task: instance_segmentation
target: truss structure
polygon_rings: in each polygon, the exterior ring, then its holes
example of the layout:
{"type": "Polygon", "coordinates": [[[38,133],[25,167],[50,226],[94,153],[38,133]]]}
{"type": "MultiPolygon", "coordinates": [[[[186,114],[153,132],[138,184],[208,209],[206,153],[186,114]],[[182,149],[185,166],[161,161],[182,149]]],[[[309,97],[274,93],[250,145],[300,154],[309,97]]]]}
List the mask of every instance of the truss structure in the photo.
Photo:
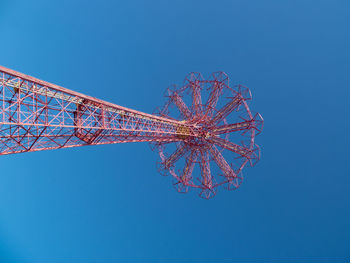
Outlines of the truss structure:
{"type": "Polygon", "coordinates": [[[174,186],[181,192],[186,192],[190,187],[199,188],[201,197],[209,198],[215,194],[216,188],[220,185],[226,185],[228,189],[238,188],[242,179],[241,172],[247,162],[254,164],[259,158],[259,149],[254,142],[255,135],[261,131],[263,118],[258,114],[252,114],[247,103],[250,99],[250,91],[241,85],[233,88],[229,87],[227,75],[222,72],[214,73],[209,80],[204,80],[200,74],[192,73],[186,78],[185,83],[181,88],[169,88],[167,92],[168,102],[155,114],[148,114],[100,100],[35,78],[0,66],[0,155],[91,145],[133,142],[151,142],[153,149],[159,151],[160,156],[159,169],[162,174],[170,174],[174,179],[174,186]],[[232,153],[236,165],[226,161],[224,152],[232,153]],[[235,142],[230,141],[238,135],[246,139],[235,142]],[[235,115],[236,121],[230,122],[231,115],[235,115]],[[206,103],[204,101],[203,90],[207,94],[206,103]],[[212,166],[213,162],[216,166],[216,171],[212,166]],[[199,170],[195,171],[197,165],[199,170]],[[197,177],[192,176],[196,173],[197,177]]]}

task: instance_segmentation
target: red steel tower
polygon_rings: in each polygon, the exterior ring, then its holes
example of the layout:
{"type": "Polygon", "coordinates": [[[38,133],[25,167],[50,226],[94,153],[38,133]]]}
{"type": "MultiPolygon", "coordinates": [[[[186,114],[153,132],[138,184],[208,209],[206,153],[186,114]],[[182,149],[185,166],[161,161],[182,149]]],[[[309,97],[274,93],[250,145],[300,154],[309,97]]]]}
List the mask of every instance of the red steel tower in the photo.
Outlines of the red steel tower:
{"type": "Polygon", "coordinates": [[[172,86],[167,91],[167,103],[154,114],[148,114],[100,100],[35,78],[0,66],[0,155],[91,145],[133,142],[151,142],[153,150],[159,151],[160,159],[158,166],[160,173],[172,176],[175,188],[180,192],[187,192],[191,187],[200,189],[199,195],[204,198],[209,198],[215,195],[217,188],[222,185],[230,190],[238,188],[243,180],[242,170],[247,163],[254,165],[260,156],[260,149],[255,143],[255,136],[261,132],[263,121],[259,113],[253,114],[248,106],[251,96],[250,90],[241,85],[229,86],[229,80],[226,74],[222,72],[213,73],[209,79],[204,79],[200,73],[190,73],[181,87],[172,86]]]}

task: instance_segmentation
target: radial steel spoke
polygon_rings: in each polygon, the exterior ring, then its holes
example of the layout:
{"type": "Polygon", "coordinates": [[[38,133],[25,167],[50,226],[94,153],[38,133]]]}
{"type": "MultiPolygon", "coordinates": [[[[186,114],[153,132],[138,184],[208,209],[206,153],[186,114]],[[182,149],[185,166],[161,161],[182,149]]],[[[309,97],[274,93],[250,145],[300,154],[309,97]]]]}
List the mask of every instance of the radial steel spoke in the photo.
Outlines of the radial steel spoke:
{"type": "Polygon", "coordinates": [[[215,145],[213,145],[209,147],[209,150],[215,162],[227,178],[233,178],[237,176],[236,174],[231,167],[227,162],[220,151],[219,151],[215,145]]]}
{"type": "Polygon", "coordinates": [[[191,83],[192,93],[192,102],[194,110],[195,115],[199,117],[200,113],[202,112],[201,107],[202,109],[201,89],[200,83],[197,81],[195,81],[191,83]]]}
{"type": "Polygon", "coordinates": [[[215,124],[220,122],[224,119],[233,111],[238,108],[238,107],[241,103],[243,100],[243,99],[240,94],[239,94],[234,97],[233,97],[231,101],[229,102],[222,108],[217,112],[211,121],[212,124],[215,124]]]}
{"type": "Polygon", "coordinates": [[[206,108],[207,112],[206,113],[210,118],[213,114],[219,99],[220,94],[221,96],[222,90],[222,86],[219,82],[215,81],[212,88],[207,101],[206,108]]]}
{"type": "Polygon", "coordinates": [[[182,180],[184,183],[188,183],[191,179],[192,173],[195,166],[195,163],[197,158],[197,154],[196,150],[192,150],[188,158],[186,158],[186,163],[183,171],[182,180]]]}
{"type": "Polygon", "coordinates": [[[185,143],[181,143],[180,145],[171,156],[163,161],[163,164],[166,169],[167,169],[173,166],[175,162],[179,160],[187,151],[187,145],[185,143]]]}
{"type": "Polygon", "coordinates": [[[214,136],[208,140],[215,144],[221,147],[236,153],[237,154],[241,155],[242,157],[249,158],[252,152],[252,151],[247,148],[241,146],[233,143],[224,139],[214,136]]]}
{"type": "Polygon", "coordinates": [[[192,115],[191,111],[189,109],[185,103],[182,99],[180,95],[176,92],[173,92],[172,96],[171,96],[175,104],[179,110],[182,115],[187,119],[191,117],[192,115]]]}
{"type": "Polygon", "coordinates": [[[202,182],[204,186],[210,189],[213,187],[213,183],[210,169],[210,165],[209,154],[208,150],[204,150],[206,151],[201,152],[201,159],[200,166],[202,174],[202,182]]]}
{"type": "Polygon", "coordinates": [[[213,127],[212,133],[216,135],[238,131],[246,130],[251,128],[254,121],[255,120],[248,120],[250,121],[246,121],[232,124],[227,124],[215,127],[214,129],[213,127]]]}

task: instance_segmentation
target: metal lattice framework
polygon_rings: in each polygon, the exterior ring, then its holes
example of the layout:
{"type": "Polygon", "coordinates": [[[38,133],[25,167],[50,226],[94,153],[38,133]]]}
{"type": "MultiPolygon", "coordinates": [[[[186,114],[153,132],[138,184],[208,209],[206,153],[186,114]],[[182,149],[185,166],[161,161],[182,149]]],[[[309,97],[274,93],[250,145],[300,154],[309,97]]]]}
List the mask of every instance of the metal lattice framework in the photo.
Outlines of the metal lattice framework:
{"type": "Polygon", "coordinates": [[[187,192],[190,187],[199,188],[201,197],[209,198],[215,194],[216,188],[220,185],[225,185],[229,189],[234,189],[241,185],[243,168],[248,161],[252,166],[259,158],[259,149],[254,142],[255,135],[261,131],[263,121],[259,114],[252,114],[247,103],[251,98],[249,90],[241,85],[230,88],[226,74],[222,72],[214,73],[209,80],[204,80],[200,74],[192,73],[186,78],[185,83],[181,88],[169,88],[167,92],[168,102],[154,115],[148,114],[96,99],[0,66],[0,155],[91,145],[133,142],[152,142],[152,148],[160,153],[159,171],[165,175],[170,174],[174,179],[174,185],[179,192],[187,192]],[[228,158],[235,163],[226,162],[228,158]]]}

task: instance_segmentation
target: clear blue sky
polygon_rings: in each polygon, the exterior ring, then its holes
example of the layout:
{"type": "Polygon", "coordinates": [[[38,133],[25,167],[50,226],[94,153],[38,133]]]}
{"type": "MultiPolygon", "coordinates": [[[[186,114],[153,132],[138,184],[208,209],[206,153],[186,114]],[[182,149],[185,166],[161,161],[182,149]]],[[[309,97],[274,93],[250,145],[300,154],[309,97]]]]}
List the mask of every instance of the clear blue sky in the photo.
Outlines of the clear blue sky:
{"type": "Polygon", "coordinates": [[[256,142],[262,146],[262,159],[256,167],[245,169],[245,183],[235,192],[220,191],[215,198],[208,201],[198,198],[197,193],[180,195],[171,187],[171,179],[158,175],[155,164],[158,156],[150,150],[148,144],[131,144],[88,147],[5,156],[0,158],[0,263],[125,262],[209,262],[350,262],[350,209],[349,128],[350,64],[349,1],[342,0],[248,1],[244,0],[116,1],[94,1],[0,0],[0,64],[74,90],[119,104],[150,113],[164,102],[163,93],[171,83],[181,83],[188,72],[197,71],[207,74],[220,70],[227,72],[233,81],[247,85],[253,92],[253,109],[261,112],[265,120],[265,129],[256,142]]]}

